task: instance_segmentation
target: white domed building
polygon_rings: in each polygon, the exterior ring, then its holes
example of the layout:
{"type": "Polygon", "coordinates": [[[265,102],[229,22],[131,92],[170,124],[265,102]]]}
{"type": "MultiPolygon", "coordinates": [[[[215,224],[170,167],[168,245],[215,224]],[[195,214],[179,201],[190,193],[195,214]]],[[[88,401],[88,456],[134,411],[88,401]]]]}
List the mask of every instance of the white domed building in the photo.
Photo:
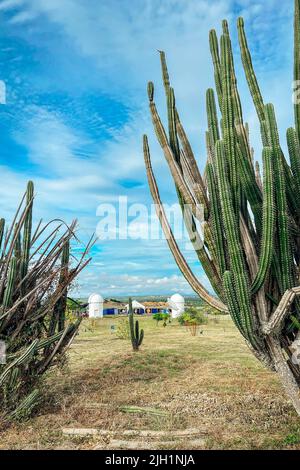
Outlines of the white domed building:
{"type": "Polygon", "coordinates": [[[185,300],[183,296],[179,294],[174,294],[168,300],[168,305],[170,306],[171,310],[171,314],[172,318],[177,318],[184,312],[185,308],[185,300]]]}
{"type": "Polygon", "coordinates": [[[91,295],[90,296],[88,300],[89,308],[89,318],[103,318],[103,306],[104,300],[101,295],[95,293],[91,295]]]}

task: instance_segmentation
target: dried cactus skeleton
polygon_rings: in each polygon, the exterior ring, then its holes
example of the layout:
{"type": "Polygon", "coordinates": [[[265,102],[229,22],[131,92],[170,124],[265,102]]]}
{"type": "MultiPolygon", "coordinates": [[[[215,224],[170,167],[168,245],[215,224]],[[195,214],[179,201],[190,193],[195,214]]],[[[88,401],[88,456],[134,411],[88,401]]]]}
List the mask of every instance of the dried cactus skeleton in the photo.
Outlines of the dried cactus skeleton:
{"type": "MultiPolygon", "coordinates": [[[[261,176],[258,162],[254,162],[248,127],[244,122],[241,102],[238,90],[230,36],[227,21],[222,21],[223,33],[219,43],[215,30],[210,31],[209,41],[213,64],[217,101],[221,117],[219,122],[214,90],[209,88],[206,95],[208,129],[206,133],[207,159],[204,177],[200,173],[192,149],[179,117],[174,92],[171,86],[164,52],[160,52],[163,80],[167,99],[168,119],[168,134],[164,128],[154,101],[154,84],[149,82],[148,91],[151,115],[156,135],[172,174],[181,206],[191,206],[191,221],[186,226],[193,244],[200,238],[196,223],[198,219],[203,226],[204,242],[201,247],[197,243],[196,253],[218,298],[207,291],[192,272],[178,246],[164,211],[151,163],[148,139],[144,136],[144,155],[149,184],[159,218],[170,248],[181,271],[196,293],[209,304],[221,311],[229,311],[234,322],[254,354],[264,363],[277,372],[296,410],[300,415],[300,366],[292,360],[293,345],[299,338],[300,301],[299,274],[300,248],[300,207],[298,203],[300,194],[300,104],[295,102],[295,128],[287,129],[287,138],[290,165],[286,159],[280,145],[275,113],[273,105],[264,103],[254,70],[246,38],[243,18],[238,18],[239,43],[244,71],[260,123],[262,144],[263,178],[261,176]],[[199,218],[198,205],[203,205],[204,218],[199,218]]],[[[295,57],[294,78],[299,84],[300,74],[300,0],[295,0],[295,57]]]]}
{"type": "Polygon", "coordinates": [[[6,417],[16,418],[28,415],[39,399],[39,379],[49,367],[59,363],[78,331],[80,320],[74,323],[65,324],[65,314],[68,288],[90,260],[86,257],[93,241],[88,244],[80,259],[73,261],[71,267],[70,252],[70,242],[75,239],[76,220],[68,227],[60,220],[54,220],[43,226],[39,223],[34,233],[32,231],[32,214],[34,195],[33,183],[29,182],[26,191],[12,223],[5,232],[5,220],[0,220],[0,341],[5,344],[6,360],[0,362],[0,402],[2,411],[6,417]]]}

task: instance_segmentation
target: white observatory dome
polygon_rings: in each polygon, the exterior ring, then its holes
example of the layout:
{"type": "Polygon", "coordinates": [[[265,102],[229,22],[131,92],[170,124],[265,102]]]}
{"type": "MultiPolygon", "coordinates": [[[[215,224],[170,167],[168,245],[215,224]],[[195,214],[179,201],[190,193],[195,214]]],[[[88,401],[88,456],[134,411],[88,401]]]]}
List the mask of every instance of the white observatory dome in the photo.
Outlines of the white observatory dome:
{"type": "Polygon", "coordinates": [[[103,306],[104,300],[101,295],[95,293],[91,295],[90,296],[88,300],[89,306],[89,317],[92,318],[102,318],[103,316],[103,306]]]}
{"type": "Polygon", "coordinates": [[[89,297],[88,301],[89,305],[91,303],[100,303],[104,301],[104,300],[101,295],[97,294],[91,294],[89,297]]]}
{"type": "Polygon", "coordinates": [[[184,297],[179,294],[175,294],[171,296],[171,297],[168,301],[169,304],[172,310],[172,318],[176,318],[178,317],[184,312],[185,308],[185,301],[184,297]]]}
{"type": "Polygon", "coordinates": [[[170,299],[172,302],[177,303],[184,303],[185,301],[184,297],[177,293],[173,295],[172,295],[170,299]]]}

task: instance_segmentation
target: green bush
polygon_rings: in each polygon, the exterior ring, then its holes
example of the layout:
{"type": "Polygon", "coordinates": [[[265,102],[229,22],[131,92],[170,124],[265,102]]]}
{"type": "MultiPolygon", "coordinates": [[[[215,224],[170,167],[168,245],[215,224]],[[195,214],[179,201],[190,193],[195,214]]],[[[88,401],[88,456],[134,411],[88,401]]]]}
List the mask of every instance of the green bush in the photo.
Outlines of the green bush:
{"type": "Polygon", "coordinates": [[[190,307],[178,317],[178,321],[181,325],[190,324],[194,324],[201,325],[206,324],[209,322],[208,321],[203,312],[203,311],[197,309],[193,307],[190,307]]]}
{"type": "Polygon", "coordinates": [[[130,329],[128,319],[129,318],[125,317],[118,320],[118,321],[116,333],[116,337],[119,339],[124,339],[129,340],[130,338],[130,329]]]}
{"type": "Polygon", "coordinates": [[[155,313],[157,314],[153,314],[153,319],[157,322],[157,326],[161,320],[162,322],[163,320],[163,326],[166,327],[168,321],[169,323],[171,318],[169,313],[155,313]]]}

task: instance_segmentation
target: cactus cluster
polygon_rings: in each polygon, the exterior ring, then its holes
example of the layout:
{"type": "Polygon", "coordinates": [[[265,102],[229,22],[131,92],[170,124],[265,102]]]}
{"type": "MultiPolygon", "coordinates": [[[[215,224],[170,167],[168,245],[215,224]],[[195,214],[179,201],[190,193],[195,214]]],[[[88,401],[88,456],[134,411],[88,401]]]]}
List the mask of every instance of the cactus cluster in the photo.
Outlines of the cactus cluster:
{"type": "Polygon", "coordinates": [[[144,338],[144,331],[142,328],[140,332],[139,326],[139,322],[138,320],[134,321],[134,314],[132,306],[132,300],[130,297],[129,302],[129,306],[128,317],[129,321],[130,335],[133,351],[138,351],[141,345],[144,338]]]}
{"type": "MultiPolygon", "coordinates": [[[[211,295],[201,284],[189,267],[175,239],[163,208],[151,163],[148,139],[144,136],[144,155],[150,189],[157,208],[157,213],[171,250],[178,265],[186,279],[201,298],[220,311],[229,311],[236,326],[257,358],[277,372],[296,410],[300,415],[300,364],[293,360],[293,346],[299,337],[300,302],[299,298],[300,224],[300,103],[295,101],[295,127],[287,129],[288,160],[284,155],[280,142],[274,106],[264,102],[255,73],[245,33],[243,18],[239,18],[237,24],[242,63],[260,125],[262,154],[262,174],[251,145],[248,125],[244,121],[242,106],[237,83],[231,40],[227,20],[222,22],[222,34],[219,41],[215,30],[210,30],[209,41],[214,73],[216,94],[212,88],[206,92],[207,122],[206,142],[207,158],[205,173],[201,175],[176,106],[174,90],[171,86],[164,52],[160,52],[161,65],[168,112],[168,132],[164,127],[155,105],[153,82],[148,85],[149,106],[155,131],[173,177],[181,206],[189,205],[191,216],[187,228],[198,257],[217,296],[211,295]],[[203,229],[203,244],[196,243],[202,236],[197,230],[197,220],[201,223],[203,229]],[[203,211],[196,210],[201,204],[203,211]]],[[[294,78],[296,82],[300,79],[300,0],[295,0],[295,57],[294,78]]]]}
{"type": "Polygon", "coordinates": [[[70,242],[75,236],[76,220],[68,227],[62,222],[52,221],[45,225],[40,222],[33,233],[32,216],[34,196],[34,184],[30,182],[12,223],[5,231],[5,219],[0,219],[0,341],[5,343],[6,360],[0,362],[0,398],[1,410],[7,419],[28,415],[39,399],[39,388],[40,378],[49,367],[59,363],[78,331],[80,321],[67,324],[65,317],[68,287],[89,261],[86,257],[89,247],[85,250],[81,259],[77,261],[73,267],[70,266],[70,242]]]}

